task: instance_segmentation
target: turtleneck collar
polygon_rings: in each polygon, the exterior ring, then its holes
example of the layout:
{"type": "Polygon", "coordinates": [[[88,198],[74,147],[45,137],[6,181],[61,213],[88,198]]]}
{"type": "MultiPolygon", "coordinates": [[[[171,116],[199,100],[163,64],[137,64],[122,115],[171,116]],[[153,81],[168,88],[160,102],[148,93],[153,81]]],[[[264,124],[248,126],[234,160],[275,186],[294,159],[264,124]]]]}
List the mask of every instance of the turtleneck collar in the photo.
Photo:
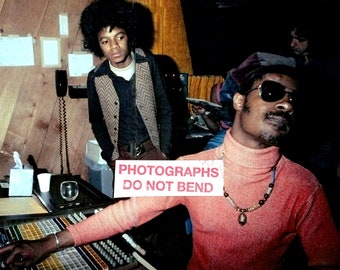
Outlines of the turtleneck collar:
{"type": "Polygon", "coordinates": [[[221,146],[217,148],[216,152],[218,156],[224,160],[225,170],[232,169],[230,170],[237,171],[242,175],[247,176],[252,176],[264,173],[268,173],[274,165],[276,165],[281,156],[279,151],[279,147],[273,146],[261,149],[255,149],[249,148],[239,143],[233,138],[229,129],[227,132],[224,142],[221,146]]]}

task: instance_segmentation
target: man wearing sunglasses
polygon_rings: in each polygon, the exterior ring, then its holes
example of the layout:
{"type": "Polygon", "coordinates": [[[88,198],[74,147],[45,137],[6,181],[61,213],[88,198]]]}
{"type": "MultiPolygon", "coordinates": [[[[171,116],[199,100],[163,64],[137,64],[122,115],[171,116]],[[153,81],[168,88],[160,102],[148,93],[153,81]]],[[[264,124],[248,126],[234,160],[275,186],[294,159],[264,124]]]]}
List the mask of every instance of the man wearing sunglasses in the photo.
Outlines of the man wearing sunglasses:
{"type": "MultiPolygon", "coordinates": [[[[234,118],[233,101],[233,94],[238,91],[241,84],[250,72],[250,74],[257,68],[272,65],[283,65],[293,67],[297,64],[293,57],[285,57],[280,55],[264,52],[255,52],[249,56],[237,67],[232,69],[227,73],[225,81],[220,85],[220,89],[218,89],[219,84],[215,85],[218,95],[210,100],[223,106],[222,113],[220,123],[205,114],[205,109],[198,106],[193,106],[193,111],[198,114],[202,115],[204,121],[205,121],[211,132],[216,134],[208,143],[203,150],[214,148],[223,143],[226,130],[231,126],[234,118]],[[216,132],[217,127],[221,127],[217,134],[216,132]]],[[[211,94],[214,94],[213,87],[211,94]]]]}
{"type": "Polygon", "coordinates": [[[57,250],[106,238],[144,223],[168,209],[180,204],[184,205],[188,210],[192,224],[193,249],[187,270],[217,270],[221,269],[266,270],[282,269],[285,265],[285,254],[295,237],[299,237],[308,261],[308,266],[314,269],[340,269],[340,236],[331,215],[330,209],[323,188],[311,172],[282,155],[279,146],[281,141],[289,131],[294,117],[296,93],[299,91],[293,68],[284,65],[270,66],[260,67],[249,70],[238,91],[234,94],[233,103],[235,114],[233,125],[227,132],[223,144],[216,148],[179,158],[179,160],[223,160],[224,168],[224,187],[219,196],[132,197],[109,206],[100,212],[64,230],[35,241],[17,242],[0,248],[0,256],[10,268],[34,264],[57,250]]]}

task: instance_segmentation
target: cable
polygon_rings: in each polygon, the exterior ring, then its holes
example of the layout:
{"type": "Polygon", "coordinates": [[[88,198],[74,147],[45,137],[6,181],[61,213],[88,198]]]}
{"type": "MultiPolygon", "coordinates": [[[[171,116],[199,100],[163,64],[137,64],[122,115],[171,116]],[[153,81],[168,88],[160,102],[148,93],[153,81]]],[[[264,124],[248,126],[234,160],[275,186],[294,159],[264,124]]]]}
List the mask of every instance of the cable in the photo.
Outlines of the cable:
{"type": "Polygon", "coordinates": [[[64,139],[65,147],[66,164],[67,166],[68,174],[71,174],[70,169],[69,161],[68,146],[68,142],[67,123],[66,104],[63,96],[59,98],[59,107],[58,105],[59,111],[59,126],[60,136],[59,138],[60,142],[59,146],[60,158],[60,174],[63,174],[64,169],[63,166],[63,141],[64,139]]]}
{"type": "Polygon", "coordinates": [[[133,251],[132,254],[133,258],[134,256],[136,260],[143,265],[146,269],[151,270],[158,270],[154,267],[141,256],[135,251],[133,251]]]}

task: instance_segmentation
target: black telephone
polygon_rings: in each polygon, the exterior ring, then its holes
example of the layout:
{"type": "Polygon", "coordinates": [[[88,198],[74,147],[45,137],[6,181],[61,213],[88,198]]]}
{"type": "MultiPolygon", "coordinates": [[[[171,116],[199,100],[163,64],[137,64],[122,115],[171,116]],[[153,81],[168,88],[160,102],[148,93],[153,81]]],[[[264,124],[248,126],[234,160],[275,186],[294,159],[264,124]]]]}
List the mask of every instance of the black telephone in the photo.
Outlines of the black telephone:
{"type": "Polygon", "coordinates": [[[62,97],[66,96],[67,90],[68,85],[67,76],[66,70],[56,70],[55,73],[55,77],[56,93],[58,97],[62,97]]]}
{"type": "Polygon", "coordinates": [[[60,135],[59,133],[60,139],[60,163],[61,171],[60,173],[62,176],[63,172],[63,146],[65,146],[66,162],[66,163],[68,170],[68,174],[72,174],[70,172],[69,160],[68,155],[68,145],[67,130],[66,107],[66,103],[64,97],[66,96],[67,92],[68,85],[67,76],[66,70],[56,70],[55,73],[55,79],[56,93],[58,98],[59,106],[58,105],[59,111],[59,121],[60,135]]]}

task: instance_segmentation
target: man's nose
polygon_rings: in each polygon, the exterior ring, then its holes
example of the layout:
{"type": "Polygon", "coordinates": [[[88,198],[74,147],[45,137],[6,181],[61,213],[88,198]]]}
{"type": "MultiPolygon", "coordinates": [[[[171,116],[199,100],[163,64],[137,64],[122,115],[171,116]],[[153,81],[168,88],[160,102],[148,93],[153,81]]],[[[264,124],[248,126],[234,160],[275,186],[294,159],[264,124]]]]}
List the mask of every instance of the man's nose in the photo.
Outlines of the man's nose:
{"type": "Polygon", "coordinates": [[[288,95],[284,95],[286,96],[276,104],[276,108],[279,110],[287,112],[291,115],[294,111],[294,107],[290,98],[288,95]]]}
{"type": "Polygon", "coordinates": [[[110,43],[110,46],[113,48],[118,48],[118,42],[116,40],[112,40],[110,43]]]}
{"type": "Polygon", "coordinates": [[[298,41],[294,38],[292,38],[291,43],[291,47],[296,47],[298,45],[298,41]]]}

